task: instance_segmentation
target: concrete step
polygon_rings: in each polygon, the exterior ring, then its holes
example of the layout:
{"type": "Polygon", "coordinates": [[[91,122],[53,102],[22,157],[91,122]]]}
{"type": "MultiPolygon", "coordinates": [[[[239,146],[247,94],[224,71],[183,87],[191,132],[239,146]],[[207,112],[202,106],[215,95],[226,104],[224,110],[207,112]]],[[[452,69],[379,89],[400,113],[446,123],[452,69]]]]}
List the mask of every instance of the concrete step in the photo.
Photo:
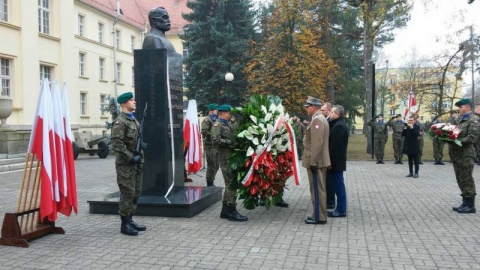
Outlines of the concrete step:
{"type": "Polygon", "coordinates": [[[4,159],[0,159],[0,172],[15,171],[19,170],[23,170],[24,168],[26,158],[24,157],[19,157],[17,158],[12,158],[4,159]]]}

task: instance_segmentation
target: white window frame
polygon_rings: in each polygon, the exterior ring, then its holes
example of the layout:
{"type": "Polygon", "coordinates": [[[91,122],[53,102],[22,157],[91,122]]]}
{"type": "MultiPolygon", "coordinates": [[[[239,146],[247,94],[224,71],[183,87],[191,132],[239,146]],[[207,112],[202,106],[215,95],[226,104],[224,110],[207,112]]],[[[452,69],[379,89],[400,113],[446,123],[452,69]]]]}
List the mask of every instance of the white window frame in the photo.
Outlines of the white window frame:
{"type": "Polygon", "coordinates": [[[105,58],[100,57],[99,60],[99,80],[105,80],[105,58]]]}
{"type": "Polygon", "coordinates": [[[88,98],[87,92],[80,92],[80,100],[79,98],[80,106],[80,115],[85,116],[87,112],[87,96],[88,98]]]}
{"type": "Polygon", "coordinates": [[[1,80],[0,89],[0,96],[6,96],[11,97],[11,84],[12,80],[11,75],[12,66],[11,64],[12,60],[7,58],[1,58],[0,56],[0,82],[1,80]]]}
{"type": "Polygon", "coordinates": [[[99,43],[103,43],[104,37],[104,24],[100,22],[98,24],[98,41],[99,43]]]}
{"type": "Polygon", "coordinates": [[[38,14],[39,32],[42,33],[46,34],[50,34],[50,0],[38,0],[38,14]]]}
{"type": "Polygon", "coordinates": [[[132,83],[131,84],[133,88],[135,85],[135,79],[134,66],[132,66],[132,83]]]}
{"type": "Polygon", "coordinates": [[[52,80],[51,80],[53,72],[53,67],[48,65],[40,64],[40,81],[42,81],[45,77],[49,79],[50,83],[52,80]]]}
{"type": "Polygon", "coordinates": [[[0,0],[0,21],[3,21],[8,22],[8,0],[0,0]]]}
{"type": "Polygon", "coordinates": [[[135,48],[135,36],[131,36],[131,46],[132,54],[134,52],[135,48]]]}
{"type": "Polygon", "coordinates": [[[117,74],[115,74],[116,78],[115,78],[117,83],[121,83],[121,78],[122,80],[121,74],[122,76],[121,67],[122,69],[122,64],[121,62],[117,62],[116,65],[116,70],[117,74]]]}
{"type": "Polygon", "coordinates": [[[84,77],[85,77],[86,57],[86,53],[80,52],[79,55],[79,76],[84,77]]]}
{"type": "Polygon", "coordinates": [[[81,14],[78,14],[78,35],[83,37],[84,36],[85,16],[81,14]]]}
{"type": "Polygon", "coordinates": [[[102,116],[106,116],[106,112],[105,109],[106,109],[108,105],[108,101],[107,96],[106,94],[100,94],[100,111],[101,111],[100,115],[102,116]]]}
{"type": "Polygon", "coordinates": [[[115,31],[115,44],[117,49],[121,48],[120,47],[121,31],[117,29],[115,31]]]}

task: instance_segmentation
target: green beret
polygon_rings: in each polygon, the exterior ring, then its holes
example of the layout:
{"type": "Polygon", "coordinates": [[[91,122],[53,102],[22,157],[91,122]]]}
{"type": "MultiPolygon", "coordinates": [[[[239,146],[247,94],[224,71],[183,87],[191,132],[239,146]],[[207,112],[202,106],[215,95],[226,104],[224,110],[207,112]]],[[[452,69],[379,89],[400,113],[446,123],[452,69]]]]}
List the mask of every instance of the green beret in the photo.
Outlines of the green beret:
{"type": "Polygon", "coordinates": [[[117,97],[117,102],[120,104],[124,103],[125,102],[126,102],[132,98],[133,98],[133,93],[131,92],[128,92],[124,93],[117,97]]]}
{"type": "Polygon", "coordinates": [[[466,105],[471,103],[471,100],[469,99],[461,99],[455,103],[455,106],[459,107],[463,105],[466,105]]]}
{"type": "Polygon", "coordinates": [[[231,106],[227,104],[223,104],[218,107],[218,111],[229,111],[227,112],[231,111],[231,106]]]}
{"type": "Polygon", "coordinates": [[[207,109],[210,111],[219,109],[218,108],[218,104],[216,103],[211,103],[207,105],[207,109]]]}

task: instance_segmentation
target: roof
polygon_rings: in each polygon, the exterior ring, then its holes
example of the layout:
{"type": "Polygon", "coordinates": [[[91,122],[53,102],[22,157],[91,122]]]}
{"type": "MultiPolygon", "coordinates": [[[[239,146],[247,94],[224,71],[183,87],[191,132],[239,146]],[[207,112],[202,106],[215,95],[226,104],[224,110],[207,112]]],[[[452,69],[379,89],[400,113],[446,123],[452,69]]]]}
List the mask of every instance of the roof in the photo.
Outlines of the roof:
{"type": "MultiPolygon", "coordinates": [[[[120,9],[122,14],[119,19],[124,22],[135,27],[140,30],[144,30],[146,24],[148,26],[148,14],[151,9],[158,7],[164,7],[169,14],[171,23],[171,30],[165,33],[168,35],[177,35],[183,33],[183,27],[189,23],[182,17],[182,13],[189,13],[192,11],[186,6],[187,0],[120,0],[120,9]]],[[[117,0],[76,0],[89,6],[112,16],[116,16],[117,12],[117,0]]]]}

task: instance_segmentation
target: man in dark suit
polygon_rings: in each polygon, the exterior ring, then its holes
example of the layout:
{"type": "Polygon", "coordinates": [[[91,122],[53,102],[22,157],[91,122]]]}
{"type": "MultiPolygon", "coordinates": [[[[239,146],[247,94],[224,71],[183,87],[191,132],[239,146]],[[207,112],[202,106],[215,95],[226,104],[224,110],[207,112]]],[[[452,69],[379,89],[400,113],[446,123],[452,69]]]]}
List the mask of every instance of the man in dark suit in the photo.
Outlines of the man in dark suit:
{"type": "Polygon", "coordinates": [[[320,112],[321,103],[319,99],[309,96],[305,105],[308,115],[312,117],[309,125],[305,133],[304,144],[304,150],[302,158],[302,166],[307,169],[311,195],[311,198],[314,210],[312,216],[306,218],[305,222],[308,224],[325,224],[327,221],[327,215],[326,180],[326,173],[327,169],[330,165],[330,159],[328,149],[329,143],[329,126],[325,116],[320,112]]]}
{"type": "Polygon", "coordinates": [[[349,132],[344,117],[345,112],[343,106],[339,105],[334,105],[330,114],[331,119],[329,123],[330,128],[329,137],[329,152],[331,165],[328,167],[327,174],[327,183],[329,180],[332,184],[334,193],[336,196],[337,202],[335,210],[328,213],[328,217],[346,217],[346,206],[347,202],[346,197],[346,192],[343,173],[346,169],[347,151],[349,132]]]}

